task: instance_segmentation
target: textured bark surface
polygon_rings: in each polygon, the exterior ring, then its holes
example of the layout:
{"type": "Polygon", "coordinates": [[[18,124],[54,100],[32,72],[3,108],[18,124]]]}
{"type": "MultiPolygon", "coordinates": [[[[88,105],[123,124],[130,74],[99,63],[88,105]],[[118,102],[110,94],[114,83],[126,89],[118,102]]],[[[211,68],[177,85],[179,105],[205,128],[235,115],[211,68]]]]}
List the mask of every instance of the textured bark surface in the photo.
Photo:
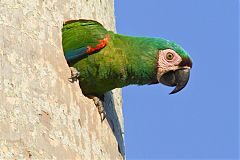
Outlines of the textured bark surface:
{"type": "Polygon", "coordinates": [[[80,18],[97,20],[110,30],[115,30],[114,9],[113,0],[55,0],[51,1],[37,0],[0,0],[0,73],[1,77],[0,84],[0,159],[20,159],[24,158],[41,159],[122,159],[124,154],[123,135],[122,136],[123,122],[121,106],[121,91],[117,90],[107,93],[105,103],[107,115],[107,120],[101,122],[97,109],[92,100],[84,97],[78,84],[67,82],[70,75],[70,70],[63,55],[61,40],[61,30],[63,22],[70,19],[78,19],[80,18]]]}

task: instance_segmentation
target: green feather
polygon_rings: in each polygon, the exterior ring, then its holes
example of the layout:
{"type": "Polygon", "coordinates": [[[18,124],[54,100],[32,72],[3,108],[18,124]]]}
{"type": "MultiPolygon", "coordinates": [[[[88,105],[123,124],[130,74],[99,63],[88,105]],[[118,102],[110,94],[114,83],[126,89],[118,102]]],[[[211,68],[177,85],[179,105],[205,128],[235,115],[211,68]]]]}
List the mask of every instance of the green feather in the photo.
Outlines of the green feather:
{"type": "Polygon", "coordinates": [[[62,29],[63,35],[63,48],[65,56],[70,51],[89,46],[95,47],[99,44],[99,40],[104,39],[106,35],[110,35],[110,39],[105,47],[97,52],[97,53],[69,65],[76,68],[80,73],[79,79],[82,90],[85,95],[95,95],[100,96],[106,92],[116,88],[120,88],[132,84],[143,85],[156,83],[156,73],[157,55],[159,50],[168,49],[174,49],[182,58],[189,58],[188,54],[180,46],[173,42],[164,39],[156,38],[134,37],[127,36],[116,34],[110,31],[108,31],[99,23],[95,21],[85,20],[79,20],[77,21],[71,21],[66,23],[62,29]]]}

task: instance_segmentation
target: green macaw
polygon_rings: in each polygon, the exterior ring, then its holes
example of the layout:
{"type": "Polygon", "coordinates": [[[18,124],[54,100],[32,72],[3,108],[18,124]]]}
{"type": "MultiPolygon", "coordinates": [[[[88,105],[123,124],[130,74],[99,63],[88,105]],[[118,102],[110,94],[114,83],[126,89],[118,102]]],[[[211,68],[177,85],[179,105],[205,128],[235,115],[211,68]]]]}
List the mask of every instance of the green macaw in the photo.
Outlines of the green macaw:
{"type": "Polygon", "coordinates": [[[190,70],[192,67],[192,62],[190,57],[184,49],[175,43],[161,38],[134,37],[121,35],[107,30],[98,22],[91,20],[83,20],[81,19],[68,21],[63,25],[62,34],[62,40],[64,55],[70,67],[74,67],[80,74],[73,75],[71,79],[78,78],[83,94],[89,96],[103,97],[104,93],[116,88],[121,88],[133,84],[141,85],[161,83],[168,86],[175,86],[175,88],[170,94],[176,93],[184,88],[189,80],[190,70]]]}

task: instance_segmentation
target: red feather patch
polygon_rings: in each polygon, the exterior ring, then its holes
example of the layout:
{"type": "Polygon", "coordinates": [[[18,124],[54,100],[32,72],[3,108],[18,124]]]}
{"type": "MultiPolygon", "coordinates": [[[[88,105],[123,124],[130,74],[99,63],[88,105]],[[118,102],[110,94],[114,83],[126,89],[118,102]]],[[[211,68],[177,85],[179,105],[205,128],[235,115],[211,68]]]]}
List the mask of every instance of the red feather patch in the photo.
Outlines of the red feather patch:
{"type": "Polygon", "coordinates": [[[86,52],[89,53],[91,53],[99,50],[105,47],[110,38],[110,37],[108,34],[103,40],[99,40],[100,43],[96,45],[98,46],[94,47],[88,46],[88,48],[86,52]]]}

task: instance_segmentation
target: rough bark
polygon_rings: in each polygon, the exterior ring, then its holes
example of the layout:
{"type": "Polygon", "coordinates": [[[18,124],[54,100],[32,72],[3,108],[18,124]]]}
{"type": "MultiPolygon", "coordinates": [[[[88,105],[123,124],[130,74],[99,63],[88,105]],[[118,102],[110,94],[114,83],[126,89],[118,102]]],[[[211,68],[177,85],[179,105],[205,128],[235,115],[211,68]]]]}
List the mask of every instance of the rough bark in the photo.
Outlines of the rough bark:
{"type": "Polygon", "coordinates": [[[117,90],[107,93],[105,103],[107,114],[107,120],[101,122],[97,109],[92,100],[85,97],[82,93],[78,83],[71,83],[67,80],[70,76],[70,70],[63,55],[61,40],[61,30],[63,22],[70,19],[93,19],[99,21],[107,28],[111,30],[115,30],[115,24],[113,0],[55,0],[51,1],[39,0],[0,0],[0,73],[1,77],[0,84],[0,159],[20,159],[24,158],[41,159],[120,159],[124,158],[124,147],[122,131],[123,129],[123,122],[121,106],[121,91],[117,90]]]}

